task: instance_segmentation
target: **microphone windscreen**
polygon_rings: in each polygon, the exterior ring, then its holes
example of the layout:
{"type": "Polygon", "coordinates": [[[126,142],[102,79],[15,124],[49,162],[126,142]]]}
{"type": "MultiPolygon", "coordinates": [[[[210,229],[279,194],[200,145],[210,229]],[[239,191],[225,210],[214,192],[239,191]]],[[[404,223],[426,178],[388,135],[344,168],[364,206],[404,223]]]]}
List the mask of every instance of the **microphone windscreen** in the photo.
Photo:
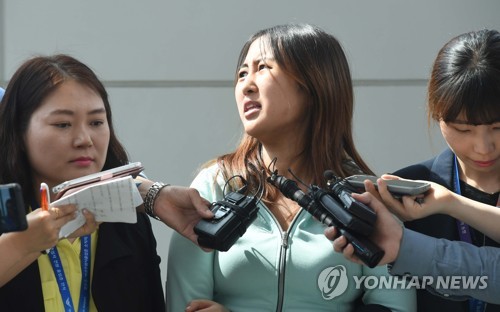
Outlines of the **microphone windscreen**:
{"type": "Polygon", "coordinates": [[[332,180],[335,176],[334,172],[331,170],[327,170],[323,172],[325,173],[323,174],[326,179],[328,180],[332,180]]]}

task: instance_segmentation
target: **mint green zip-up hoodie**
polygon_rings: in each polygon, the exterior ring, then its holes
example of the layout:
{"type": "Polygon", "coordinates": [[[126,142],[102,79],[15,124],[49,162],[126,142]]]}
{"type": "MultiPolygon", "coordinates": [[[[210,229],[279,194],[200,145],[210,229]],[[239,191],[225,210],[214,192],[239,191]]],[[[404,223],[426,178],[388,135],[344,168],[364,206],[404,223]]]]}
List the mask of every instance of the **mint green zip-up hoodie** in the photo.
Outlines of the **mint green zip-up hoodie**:
{"type": "MultiPolygon", "coordinates": [[[[353,263],[345,259],[342,254],[334,252],[332,244],[323,234],[325,226],[313,218],[307,211],[301,210],[294,219],[287,232],[283,231],[277,221],[265,205],[261,203],[257,219],[250,225],[243,236],[226,252],[206,252],[175,232],[172,237],[169,251],[167,281],[167,303],[168,311],[176,312],[183,311],[189,302],[194,299],[208,299],[217,302],[233,312],[278,311],[335,311],[344,312],[353,310],[355,300],[360,296],[365,304],[378,304],[389,308],[393,311],[416,312],[416,302],[415,291],[388,274],[386,266],[377,267],[373,269],[353,263]],[[386,286],[389,281],[397,287],[388,290],[386,286]]],[[[219,170],[216,164],[201,171],[191,185],[199,191],[201,196],[212,202],[223,199],[223,187],[225,182],[219,174],[214,186],[215,176],[219,170]]]]}

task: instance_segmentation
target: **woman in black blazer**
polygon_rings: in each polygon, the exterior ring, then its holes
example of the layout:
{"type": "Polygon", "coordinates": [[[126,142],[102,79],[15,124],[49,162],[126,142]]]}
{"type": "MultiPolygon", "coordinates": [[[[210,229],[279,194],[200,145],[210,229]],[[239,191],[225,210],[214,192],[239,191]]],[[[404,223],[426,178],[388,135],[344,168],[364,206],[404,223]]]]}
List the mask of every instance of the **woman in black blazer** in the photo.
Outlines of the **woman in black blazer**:
{"type": "MultiPolygon", "coordinates": [[[[499,206],[500,176],[500,32],[493,30],[481,30],[460,35],[450,40],[440,51],[434,63],[428,90],[428,108],[429,118],[439,123],[443,136],[449,147],[439,155],[427,161],[398,170],[393,174],[404,178],[433,181],[445,186],[451,190],[464,196],[487,204],[499,206]]],[[[500,247],[498,243],[464,223],[447,215],[433,215],[422,219],[404,223],[408,228],[434,237],[466,241],[477,246],[493,246],[500,247]]],[[[489,304],[472,299],[467,301],[455,301],[443,299],[424,290],[418,290],[418,310],[427,312],[458,311],[500,311],[500,306],[489,304]]]]}
{"type": "MultiPolygon", "coordinates": [[[[67,180],[127,164],[128,156],[114,133],[108,96],[102,84],[90,68],[66,54],[45,57],[35,57],[25,62],[16,72],[10,81],[0,107],[0,165],[0,183],[16,182],[21,185],[27,213],[40,207],[39,187],[41,182],[46,182],[50,188],[67,180]]],[[[94,233],[73,240],[63,239],[46,255],[37,250],[30,250],[15,268],[17,272],[13,278],[0,288],[0,310],[5,311],[62,311],[67,304],[72,304],[73,311],[85,307],[84,311],[165,311],[165,305],[159,265],[160,259],[156,251],[156,243],[148,216],[137,212],[137,224],[115,223],[102,223],[94,233]]],[[[45,218],[57,219],[61,217],[56,213],[45,211],[45,218]]]]}

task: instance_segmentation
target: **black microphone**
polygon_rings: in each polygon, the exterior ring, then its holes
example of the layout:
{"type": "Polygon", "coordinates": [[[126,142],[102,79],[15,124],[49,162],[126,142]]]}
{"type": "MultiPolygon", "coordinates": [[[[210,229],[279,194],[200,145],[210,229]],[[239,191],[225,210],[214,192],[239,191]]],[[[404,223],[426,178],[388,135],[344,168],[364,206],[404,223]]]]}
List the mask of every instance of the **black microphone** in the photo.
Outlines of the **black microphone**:
{"type": "Polygon", "coordinates": [[[330,196],[325,192],[316,187],[313,198],[305,193],[298,187],[296,182],[288,179],[274,172],[271,176],[267,178],[267,181],[280,190],[284,196],[297,202],[303,208],[310,213],[317,219],[324,224],[328,226],[335,226],[339,231],[340,235],[343,235],[354,248],[354,254],[371,268],[375,267],[383,256],[385,252],[367,238],[362,235],[355,235],[348,230],[350,226],[357,229],[364,222],[360,220],[354,221],[352,216],[348,217],[341,211],[346,213],[340,205],[330,196]],[[322,204],[316,203],[316,197],[322,204]],[[336,218],[338,217],[343,218],[342,222],[336,218]]]}
{"type": "Polygon", "coordinates": [[[318,206],[310,196],[306,194],[298,187],[296,182],[292,180],[286,179],[285,177],[274,174],[272,176],[268,177],[267,181],[279,189],[284,196],[295,201],[303,208],[325,225],[330,226],[334,225],[333,219],[324,211],[318,206]]]}
{"type": "Polygon", "coordinates": [[[330,190],[333,194],[343,205],[345,210],[371,225],[375,224],[376,218],[376,214],[374,210],[370,207],[359,201],[353,198],[351,194],[355,192],[353,188],[349,187],[349,185],[345,183],[345,180],[337,178],[331,170],[326,170],[324,173],[324,177],[328,180],[327,184],[330,190]]]}

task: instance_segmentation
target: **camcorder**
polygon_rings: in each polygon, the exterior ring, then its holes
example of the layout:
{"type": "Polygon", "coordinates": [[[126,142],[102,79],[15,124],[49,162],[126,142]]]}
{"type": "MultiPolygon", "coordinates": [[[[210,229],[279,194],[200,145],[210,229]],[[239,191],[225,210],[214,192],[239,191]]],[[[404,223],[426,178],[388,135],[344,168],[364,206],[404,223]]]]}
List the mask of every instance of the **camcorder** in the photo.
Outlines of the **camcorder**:
{"type": "Polygon", "coordinates": [[[24,203],[20,185],[16,183],[12,183],[8,184],[0,185],[0,234],[18,231],[22,231],[27,229],[27,221],[24,203]]]}
{"type": "Polygon", "coordinates": [[[236,191],[231,192],[224,196],[223,200],[211,203],[210,210],[214,213],[214,217],[200,220],[194,228],[194,232],[198,235],[198,242],[200,246],[221,251],[227,251],[246,231],[249,226],[257,217],[258,208],[257,204],[258,200],[256,196],[249,196],[245,195],[246,185],[236,191]]]}
{"type": "Polygon", "coordinates": [[[353,190],[346,185],[343,180],[332,177],[327,181],[328,189],[323,189],[315,185],[308,186],[308,193],[302,191],[294,180],[288,179],[278,174],[276,169],[267,179],[268,182],[280,190],[283,195],[296,202],[318,220],[328,226],[335,226],[354,248],[354,254],[372,269],[379,263],[385,252],[369,239],[374,229],[374,225],[377,217],[375,212],[368,206],[354,199],[351,195],[353,190]]]}

